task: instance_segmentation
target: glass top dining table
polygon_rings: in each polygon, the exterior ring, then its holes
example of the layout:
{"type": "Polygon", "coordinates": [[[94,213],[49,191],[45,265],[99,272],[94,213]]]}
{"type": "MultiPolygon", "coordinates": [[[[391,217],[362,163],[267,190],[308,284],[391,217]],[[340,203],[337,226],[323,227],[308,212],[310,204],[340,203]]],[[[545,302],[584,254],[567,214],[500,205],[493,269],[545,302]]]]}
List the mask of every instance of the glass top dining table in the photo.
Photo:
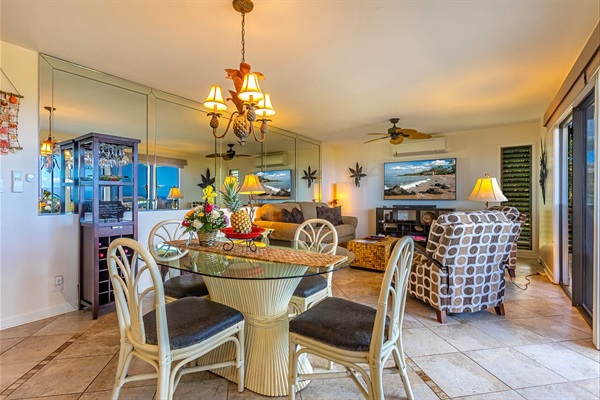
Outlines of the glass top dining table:
{"type": "MultiPolygon", "coordinates": [[[[222,239],[217,240],[214,247],[209,247],[194,245],[188,245],[183,241],[177,241],[161,243],[150,251],[159,266],[165,268],[171,268],[194,273],[207,277],[230,279],[238,279],[261,280],[295,278],[318,275],[334,272],[351,264],[354,259],[354,254],[341,247],[337,247],[334,255],[327,255],[321,254],[330,248],[328,244],[322,245],[317,251],[302,241],[292,241],[290,248],[277,246],[264,246],[259,241],[257,251],[231,251],[223,250],[223,246],[230,243],[222,239]]],[[[244,243],[237,243],[236,247],[244,248],[244,243]]]]}
{"type": "MultiPolygon", "coordinates": [[[[217,241],[213,248],[178,242],[163,243],[150,251],[160,267],[172,268],[202,275],[209,292],[210,299],[237,309],[245,316],[245,388],[265,396],[283,396],[288,394],[288,384],[287,380],[288,364],[289,302],[301,279],[310,276],[332,273],[350,264],[355,255],[340,247],[336,248],[337,256],[327,256],[310,251],[304,242],[292,242],[293,249],[274,246],[260,246],[254,251],[249,251],[243,242],[231,251],[223,251],[224,241],[217,241]]],[[[207,362],[216,362],[235,350],[226,344],[204,356],[207,362]]],[[[237,378],[235,367],[217,369],[212,372],[233,381],[237,378]]],[[[299,373],[311,373],[313,369],[305,356],[299,363],[299,373]]],[[[304,388],[309,382],[305,381],[297,390],[304,388]]]]}

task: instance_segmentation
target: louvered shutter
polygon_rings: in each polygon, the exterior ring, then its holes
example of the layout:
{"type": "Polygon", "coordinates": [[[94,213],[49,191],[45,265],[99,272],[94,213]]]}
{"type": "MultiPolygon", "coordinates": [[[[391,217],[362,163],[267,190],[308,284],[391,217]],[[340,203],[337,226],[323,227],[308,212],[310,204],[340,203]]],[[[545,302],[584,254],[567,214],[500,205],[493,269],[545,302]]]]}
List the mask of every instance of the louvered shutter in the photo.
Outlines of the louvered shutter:
{"type": "Polygon", "coordinates": [[[522,213],[526,214],[527,218],[521,234],[518,241],[518,248],[528,250],[532,249],[532,185],[532,145],[526,146],[506,147],[502,148],[502,173],[501,180],[502,190],[508,201],[501,204],[515,207],[522,213]]]}

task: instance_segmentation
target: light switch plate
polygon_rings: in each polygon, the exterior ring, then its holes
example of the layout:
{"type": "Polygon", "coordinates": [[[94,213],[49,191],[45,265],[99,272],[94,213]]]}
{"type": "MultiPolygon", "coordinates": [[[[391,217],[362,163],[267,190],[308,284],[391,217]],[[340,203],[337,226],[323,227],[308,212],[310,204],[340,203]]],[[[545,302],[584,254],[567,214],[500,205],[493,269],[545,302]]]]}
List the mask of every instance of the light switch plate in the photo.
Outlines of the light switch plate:
{"type": "Polygon", "coordinates": [[[17,193],[23,192],[23,180],[22,171],[18,170],[13,170],[12,173],[12,192],[17,193]]]}

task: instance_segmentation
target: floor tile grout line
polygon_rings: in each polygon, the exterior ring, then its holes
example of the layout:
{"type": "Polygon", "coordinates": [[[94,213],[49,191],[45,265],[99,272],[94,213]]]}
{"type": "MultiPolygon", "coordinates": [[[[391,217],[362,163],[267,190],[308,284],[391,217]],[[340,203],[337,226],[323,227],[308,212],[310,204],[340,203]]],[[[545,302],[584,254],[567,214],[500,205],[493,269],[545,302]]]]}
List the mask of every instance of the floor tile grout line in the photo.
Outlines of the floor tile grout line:
{"type": "Polygon", "coordinates": [[[17,390],[30,379],[38,372],[46,366],[49,362],[53,360],[61,353],[74,343],[78,339],[84,334],[82,333],[75,333],[71,338],[66,341],[50,354],[33,367],[18,378],[6,389],[0,393],[0,400],[4,399],[17,390]],[[25,379],[16,388],[11,389],[20,379],[25,379]],[[27,375],[31,375],[26,378],[23,378],[27,375]]]}
{"type": "Polygon", "coordinates": [[[406,362],[428,387],[442,400],[450,400],[450,398],[426,373],[409,357],[405,355],[406,362]]]}

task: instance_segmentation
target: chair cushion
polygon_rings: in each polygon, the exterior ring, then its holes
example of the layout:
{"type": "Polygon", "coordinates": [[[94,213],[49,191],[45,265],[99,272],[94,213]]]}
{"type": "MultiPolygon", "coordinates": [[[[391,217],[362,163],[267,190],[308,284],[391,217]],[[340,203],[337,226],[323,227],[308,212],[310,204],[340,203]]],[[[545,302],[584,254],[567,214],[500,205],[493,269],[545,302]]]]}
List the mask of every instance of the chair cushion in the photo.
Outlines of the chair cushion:
{"type": "Polygon", "coordinates": [[[306,298],[318,292],[327,288],[327,280],[321,276],[315,275],[317,276],[309,276],[302,278],[299,284],[295,290],[293,296],[306,298]]]}
{"type": "MultiPolygon", "coordinates": [[[[165,305],[170,345],[172,349],[180,349],[203,341],[242,321],[244,316],[238,311],[230,307],[208,300],[196,297],[186,297],[165,305]]],[[[147,343],[157,345],[156,311],[154,310],[143,316],[147,343]]]]}
{"type": "Polygon", "coordinates": [[[168,280],[164,284],[164,292],[166,296],[178,299],[191,296],[198,297],[208,296],[209,294],[205,283],[199,274],[186,274],[174,277],[168,280]]]}
{"type": "MultiPolygon", "coordinates": [[[[372,337],[372,332],[377,310],[371,307],[340,298],[327,298],[321,302],[291,320],[289,324],[289,331],[296,334],[339,348],[354,351],[368,351],[372,337]]],[[[390,324],[386,320],[386,325],[390,324]]]]}

